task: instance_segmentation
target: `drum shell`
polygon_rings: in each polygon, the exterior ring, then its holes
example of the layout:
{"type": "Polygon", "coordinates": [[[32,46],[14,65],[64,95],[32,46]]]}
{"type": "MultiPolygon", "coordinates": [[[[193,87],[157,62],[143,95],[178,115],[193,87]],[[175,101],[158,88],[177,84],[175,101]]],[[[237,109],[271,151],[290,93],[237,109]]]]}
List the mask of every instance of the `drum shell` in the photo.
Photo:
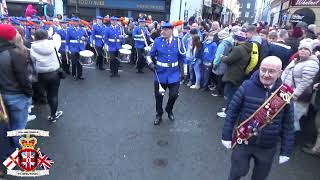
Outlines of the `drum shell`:
{"type": "Polygon", "coordinates": [[[131,55],[131,53],[132,55],[131,50],[125,49],[120,49],[119,52],[119,58],[120,62],[125,63],[130,63],[131,55]]]}
{"type": "Polygon", "coordinates": [[[89,66],[93,64],[94,63],[93,61],[94,53],[90,52],[87,50],[83,51],[82,50],[79,54],[79,63],[84,66],[89,66]]]}

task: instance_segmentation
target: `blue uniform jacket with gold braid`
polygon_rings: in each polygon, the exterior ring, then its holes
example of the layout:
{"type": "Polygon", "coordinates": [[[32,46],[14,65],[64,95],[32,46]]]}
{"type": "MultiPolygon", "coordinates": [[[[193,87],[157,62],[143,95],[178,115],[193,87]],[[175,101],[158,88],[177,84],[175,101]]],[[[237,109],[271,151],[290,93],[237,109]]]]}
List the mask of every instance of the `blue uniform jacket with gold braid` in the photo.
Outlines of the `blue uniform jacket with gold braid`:
{"type": "Polygon", "coordinates": [[[94,41],[96,47],[103,47],[103,38],[106,27],[105,25],[101,24],[102,25],[96,24],[94,24],[92,30],[91,36],[91,40],[94,41]]]}
{"type": "MultiPolygon", "coordinates": [[[[157,70],[156,70],[159,76],[160,83],[168,84],[175,83],[180,81],[180,72],[179,67],[176,63],[186,63],[186,59],[185,55],[184,55],[179,52],[178,45],[178,41],[180,41],[180,52],[184,52],[182,45],[182,41],[180,38],[174,37],[173,36],[172,40],[170,44],[168,44],[166,39],[162,37],[158,37],[157,39],[156,37],[153,47],[151,48],[150,55],[154,60],[156,56],[157,62],[157,70]],[[166,65],[173,66],[171,67],[165,67],[161,65],[162,63],[166,65]]],[[[156,77],[153,78],[157,81],[156,77]]]]}
{"type": "Polygon", "coordinates": [[[88,38],[84,29],[82,28],[77,28],[73,26],[71,26],[67,28],[66,43],[68,50],[72,53],[77,53],[81,51],[85,50],[85,41],[82,41],[81,38],[83,36],[87,38],[88,38]]]}

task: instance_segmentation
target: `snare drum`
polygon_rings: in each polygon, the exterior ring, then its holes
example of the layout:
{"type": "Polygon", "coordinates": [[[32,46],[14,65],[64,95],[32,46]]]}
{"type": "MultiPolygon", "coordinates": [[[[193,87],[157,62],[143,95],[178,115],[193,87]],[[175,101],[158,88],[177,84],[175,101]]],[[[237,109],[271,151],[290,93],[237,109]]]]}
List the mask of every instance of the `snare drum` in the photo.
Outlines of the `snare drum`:
{"type": "Polygon", "coordinates": [[[92,51],[88,50],[83,50],[85,51],[80,51],[79,54],[80,54],[80,58],[79,61],[81,65],[85,66],[89,66],[93,64],[94,63],[93,61],[94,53],[92,51]]]}
{"type": "Polygon", "coordinates": [[[130,62],[131,50],[125,49],[120,49],[119,52],[119,56],[120,62],[124,63],[128,63],[130,62]]]}

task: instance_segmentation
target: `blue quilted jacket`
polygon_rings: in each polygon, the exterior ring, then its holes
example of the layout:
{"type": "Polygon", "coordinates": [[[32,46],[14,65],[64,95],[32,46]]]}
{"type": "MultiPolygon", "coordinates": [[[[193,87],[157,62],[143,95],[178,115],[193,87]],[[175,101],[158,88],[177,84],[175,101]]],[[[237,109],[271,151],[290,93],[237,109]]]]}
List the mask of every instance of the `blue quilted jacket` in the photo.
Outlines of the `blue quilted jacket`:
{"type": "MultiPolygon", "coordinates": [[[[259,73],[257,70],[251,77],[250,79],[245,81],[240,87],[233,97],[228,109],[223,129],[222,138],[224,140],[230,141],[231,140],[235,125],[239,124],[245,120],[255,112],[265,101],[282,83],[281,79],[278,79],[275,84],[271,90],[267,90],[262,84],[259,79],[259,73]]],[[[284,109],[273,119],[272,123],[263,128],[259,134],[249,139],[249,145],[256,145],[265,148],[270,148],[276,146],[280,138],[281,140],[281,146],[280,155],[291,157],[290,156],[293,150],[294,143],[293,110],[293,105],[291,102],[288,106],[287,104],[284,109]]]]}

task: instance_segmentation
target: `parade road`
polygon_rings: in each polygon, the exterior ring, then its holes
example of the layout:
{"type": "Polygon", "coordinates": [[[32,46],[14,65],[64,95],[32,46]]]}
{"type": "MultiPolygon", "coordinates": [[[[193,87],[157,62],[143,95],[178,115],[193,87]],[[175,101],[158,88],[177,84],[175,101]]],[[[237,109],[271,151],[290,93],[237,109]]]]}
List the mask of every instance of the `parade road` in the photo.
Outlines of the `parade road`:
{"type": "MultiPolygon", "coordinates": [[[[109,71],[100,71],[90,68],[84,69],[85,81],[74,81],[70,76],[62,81],[59,98],[59,109],[64,111],[64,116],[55,123],[50,123],[46,120],[50,109],[45,105],[38,106],[33,109],[33,113],[37,114],[37,119],[28,123],[27,128],[40,129],[50,131],[50,137],[38,138],[39,146],[42,152],[49,156],[55,162],[50,171],[50,175],[33,179],[56,180],[226,180],[229,172],[231,151],[224,148],[221,142],[221,133],[223,125],[223,119],[217,118],[216,114],[224,104],[223,97],[212,97],[209,92],[202,92],[191,89],[184,85],[180,86],[180,95],[174,108],[175,122],[169,121],[165,113],[163,117],[163,121],[160,126],[154,126],[155,108],[152,74],[148,69],[145,74],[136,74],[133,66],[125,64],[121,69],[120,78],[109,78],[109,71]]],[[[320,159],[305,154],[296,146],[293,156],[288,163],[278,165],[278,152],[269,178],[269,180],[319,180],[320,176],[319,166],[320,159]]],[[[18,178],[8,177],[8,179],[22,179],[18,178]]]]}

